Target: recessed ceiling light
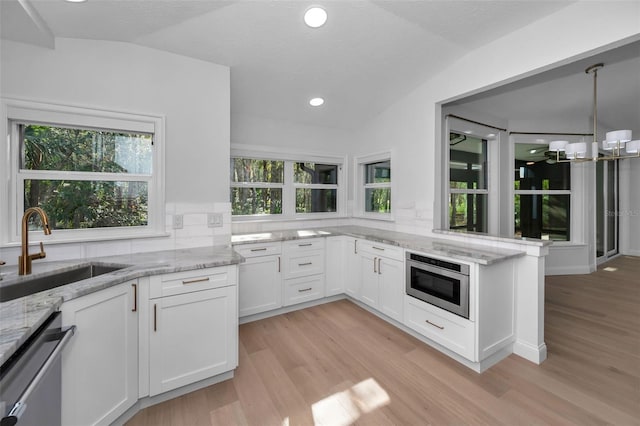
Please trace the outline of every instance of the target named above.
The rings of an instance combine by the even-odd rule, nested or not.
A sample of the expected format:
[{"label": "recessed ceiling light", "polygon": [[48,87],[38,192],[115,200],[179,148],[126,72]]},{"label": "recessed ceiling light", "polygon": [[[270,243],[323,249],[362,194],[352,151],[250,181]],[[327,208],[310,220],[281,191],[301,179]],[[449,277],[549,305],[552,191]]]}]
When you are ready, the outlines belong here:
[{"label": "recessed ceiling light", "polygon": [[496,136],[494,133],[489,133],[487,136],[487,137],[492,138]]},{"label": "recessed ceiling light", "polygon": [[310,99],[309,103],[310,105],[315,107],[320,106],[324,104],[324,99],[320,97],[318,97]]},{"label": "recessed ceiling light", "polygon": [[85,2],[88,0],[64,0],[71,3],[80,3]]},{"label": "recessed ceiling light", "polygon": [[316,28],[320,27],[326,23],[327,19],[327,13],[324,9],[320,7],[315,6],[310,8],[305,12],[304,16],[304,20],[307,25],[312,28]]}]

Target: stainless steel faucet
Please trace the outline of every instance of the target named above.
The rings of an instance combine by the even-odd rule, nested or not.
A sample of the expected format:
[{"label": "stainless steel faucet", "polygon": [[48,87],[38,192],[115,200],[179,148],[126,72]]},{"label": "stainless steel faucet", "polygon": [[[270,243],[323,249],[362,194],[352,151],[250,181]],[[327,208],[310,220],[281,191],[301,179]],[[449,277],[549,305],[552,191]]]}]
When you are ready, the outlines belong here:
[{"label": "stainless steel faucet", "polygon": [[49,236],[51,232],[48,218],[44,210],[38,207],[33,207],[26,210],[25,211],[22,218],[22,237],[21,254],[18,259],[18,265],[19,275],[27,275],[31,273],[32,260],[45,258],[46,255],[42,241],[40,244],[40,252],[35,254],[29,254],[28,243],[28,220],[30,216],[37,213],[40,216],[43,228],[44,234]]}]

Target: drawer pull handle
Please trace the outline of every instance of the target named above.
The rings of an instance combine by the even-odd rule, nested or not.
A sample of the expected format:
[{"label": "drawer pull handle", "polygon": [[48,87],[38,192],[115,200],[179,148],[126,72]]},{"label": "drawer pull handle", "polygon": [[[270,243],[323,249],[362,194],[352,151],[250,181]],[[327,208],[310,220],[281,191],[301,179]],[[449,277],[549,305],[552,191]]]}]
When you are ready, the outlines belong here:
[{"label": "drawer pull handle", "polygon": [[311,246],[314,244],[312,243],[306,243],[304,244],[298,244],[299,247],[306,247]]},{"label": "drawer pull handle", "polygon": [[381,258],[378,258],[378,273],[379,275],[383,274],[381,272]]},{"label": "drawer pull handle", "polygon": [[281,270],[281,258],[282,257],[278,256],[278,271],[280,274]]},{"label": "drawer pull handle", "polygon": [[133,301],[133,305],[132,312],[136,312],[137,310],[137,284],[131,284],[133,288],[133,296],[134,300]]},{"label": "drawer pull handle", "polygon": [[308,266],[314,264],[311,262],[307,262],[303,263],[299,263],[298,266]]},{"label": "drawer pull handle", "polygon": [[154,304],[153,312],[154,328],[154,332],[158,331],[157,330],[157,304]]},{"label": "drawer pull handle", "polygon": [[376,273],[377,273],[376,264],[377,261],[377,257],[374,257],[373,262],[373,272]]},{"label": "drawer pull handle", "polygon": [[306,288],[304,289],[298,289],[298,292],[305,292],[310,291],[313,289],[311,288]]},{"label": "drawer pull handle", "polygon": [[204,277],[206,278],[202,278],[190,280],[185,281],[185,280],[182,281],[183,285],[191,284],[201,282],[209,281],[211,279],[208,277]]},{"label": "drawer pull handle", "polygon": [[358,253],[357,248],[357,244],[358,240],[354,240],[354,254],[357,254]]},{"label": "drawer pull handle", "polygon": [[265,247],[263,248],[257,248],[249,250],[252,252],[265,251],[268,249]]},{"label": "drawer pull handle", "polygon": [[428,320],[426,320],[426,324],[427,323],[441,330],[444,330],[444,326],[441,326],[434,323]]},{"label": "drawer pull handle", "polygon": [[386,249],[378,247],[374,246],[372,246],[372,248],[380,251],[384,251]]}]

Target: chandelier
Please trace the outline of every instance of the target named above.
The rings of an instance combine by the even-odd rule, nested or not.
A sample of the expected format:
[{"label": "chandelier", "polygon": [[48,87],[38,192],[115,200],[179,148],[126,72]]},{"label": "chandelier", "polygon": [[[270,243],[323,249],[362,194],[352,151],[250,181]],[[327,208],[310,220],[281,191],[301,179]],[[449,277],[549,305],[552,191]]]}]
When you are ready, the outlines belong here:
[{"label": "chandelier", "polygon": [[[598,63],[587,68],[584,73],[593,74],[593,140],[590,151],[587,142],[581,142],[571,143],[561,140],[553,141],[549,143],[549,151],[556,153],[556,162],[615,160],[625,158],[640,158],[640,140],[632,140],[632,130],[619,130],[611,131],[606,133],[606,137],[601,146],[597,140],[597,71],[603,67],[603,63]],[[607,155],[599,156],[599,151],[600,145]]]}]

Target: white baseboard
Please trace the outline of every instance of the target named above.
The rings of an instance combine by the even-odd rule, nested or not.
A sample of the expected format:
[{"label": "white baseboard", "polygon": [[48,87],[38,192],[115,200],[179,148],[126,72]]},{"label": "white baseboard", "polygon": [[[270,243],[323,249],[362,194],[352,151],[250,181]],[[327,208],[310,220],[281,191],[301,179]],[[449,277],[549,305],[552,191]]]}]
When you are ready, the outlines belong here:
[{"label": "white baseboard", "polygon": [[517,340],[513,346],[513,353],[526,359],[536,364],[541,364],[547,357],[547,348],[545,343],[543,343],[538,346],[533,345],[527,342]]},{"label": "white baseboard", "polygon": [[570,275],[585,274],[589,274],[593,272],[588,265],[567,266],[565,267],[561,266],[553,267],[547,266],[545,269],[545,276],[560,275]]}]

